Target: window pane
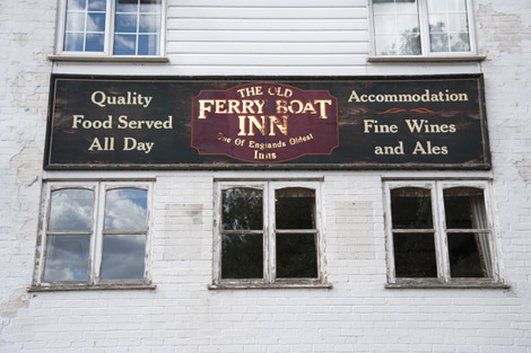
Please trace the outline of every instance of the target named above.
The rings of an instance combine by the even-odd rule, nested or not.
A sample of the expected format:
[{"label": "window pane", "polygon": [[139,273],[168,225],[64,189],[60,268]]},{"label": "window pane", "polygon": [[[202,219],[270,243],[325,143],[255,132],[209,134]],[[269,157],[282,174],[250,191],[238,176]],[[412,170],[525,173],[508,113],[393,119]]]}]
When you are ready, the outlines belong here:
[{"label": "window pane", "polygon": [[315,229],[315,193],[313,189],[299,188],[283,188],[275,191],[275,205],[276,227],[278,229]]},{"label": "window pane", "polygon": [[138,0],[117,0],[116,3],[116,12],[137,12],[138,6]]},{"label": "window pane", "polygon": [[449,52],[449,48],[448,35],[446,34],[431,34],[430,37],[430,47],[432,52]]},{"label": "window pane", "polygon": [[431,197],[430,190],[420,188],[409,187],[405,188],[393,189],[391,193],[392,225],[394,229],[429,229],[433,228],[432,212],[431,205]]},{"label": "window pane", "polygon": [[92,228],[94,197],[92,190],[70,189],[61,189],[51,192],[51,205],[48,228],[48,232],[90,232]]},{"label": "window pane", "polygon": [[470,233],[464,234],[448,234],[448,245],[450,261],[451,277],[489,277],[490,257],[488,246],[488,234]]},{"label": "window pane", "polygon": [[88,265],[90,241],[90,236],[65,235],[61,236],[47,236],[45,265],[44,270],[44,282],[69,281],[88,281]]},{"label": "window pane", "polygon": [[485,211],[483,189],[460,187],[458,188],[444,189],[444,201],[446,220],[446,225],[448,229],[484,229],[488,228],[488,224]]},{"label": "window pane", "polygon": [[101,278],[105,280],[142,280],[144,277],[144,268],[145,248],[146,236],[142,234],[138,235],[105,235],[103,242],[103,249],[101,273]]},{"label": "window pane", "polygon": [[263,278],[263,236],[259,234],[245,234],[223,234],[222,239],[222,278],[227,279],[259,279]]},{"label": "window pane", "polygon": [[314,234],[277,234],[276,238],[277,278],[318,278],[317,263],[317,254]]},{"label": "window pane", "polygon": [[83,34],[66,34],[65,37],[64,50],[67,51],[83,51]]},{"label": "window pane", "polygon": [[447,0],[428,0],[428,8],[430,13],[445,13],[447,10],[447,5],[449,1]]},{"label": "window pane", "polygon": [[114,55],[135,55],[136,35],[115,35],[114,40]]},{"label": "window pane", "polygon": [[86,41],[86,46],[85,51],[90,52],[102,52],[104,49],[104,35],[102,34],[87,34]]},{"label": "window pane", "polygon": [[105,14],[95,13],[89,13],[88,16],[87,31],[98,32],[104,32],[105,30]]},{"label": "window pane", "polygon": [[450,34],[450,50],[453,52],[465,52],[470,51],[470,43],[469,34],[467,33],[453,33],[455,34]]},{"label": "window pane", "polygon": [[115,19],[115,32],[122,33],[136,33],[137,29],[137,17],[136,15],[124,14],[116,14]]},{"label": "window pane", "polygon": [[395,267],[396,277],[400,277],[413,278],[418,277],[433,278],[437,277],[436,257],[435,253],[434,236],[432,233],[418,234],[409,234],[411,233],[399,234],[395,233],[393,239],[394,247]]},{"label": "window pane", "polygon": [[67,10],[69,11],[78,10],[76,11],[83,10],[84,10],[86,5],[86,0],[68,0],[67,5]]},{"label": "window pane", "polygon": [[263,194],[262,190],[247,188],[230,188],[222,191],[222,226],[224,230],[263,230]]},{"label": "window pane", "polygon": [[158,15],[140,15],[139,22],[139,32],[142,33],[157,33],[159,32],[160,24],[160,16]]},{"label": "window pane", "polygon": [[430,39],[430,47],[432,52],[466,52],[470,51],[470,43],[468,17],[467,17],[465,0],[449,0],[445,1],[431,0],[428,3]]},{"label": "window pane", "polygon": [[160,12],[161,2],[161,0],[140,0],[140,12],[146,13],[147,12],[152,12],[150,13],[156,12]]},{"label": "window pane", "polygon": [[159,52],[159,40],[158,35],[139,35],[138,41],[138,55],[157,55]]},{"label": "window pane", "polygon": [[105,206],[105,214],[104,231],[120,232],[135,231],[143,231],[147,229],[147,191],[139,189],[124,189],[111,190],[107,192]]},{"label": "window pane", "polygon": [[69,13],[67,14],[66,25],[66,31],[70,31],[83,32],[85,29],[85,14],[83,13]]},{"label": "window pane", "polygon": [[449,13],[450,12],[465,12],[467,11],[466,4],[466,0],[448,0],[444,1],[436,0],[431,0],[432,4],[434,2],[440,2],[447,3]]},{"label": "window pane", "polygon": [[376,46],[376,53],[379,55],[420,55],[421,53],[419,30],[420,26],[419,23],[417,2],[414,0],[394,1],[386,0],[373,0],[374,20]]},{"label": "window pane", "polygon": [[105,11],[106,9],[106,0],[88,0],[88,10],[91,11]]}]

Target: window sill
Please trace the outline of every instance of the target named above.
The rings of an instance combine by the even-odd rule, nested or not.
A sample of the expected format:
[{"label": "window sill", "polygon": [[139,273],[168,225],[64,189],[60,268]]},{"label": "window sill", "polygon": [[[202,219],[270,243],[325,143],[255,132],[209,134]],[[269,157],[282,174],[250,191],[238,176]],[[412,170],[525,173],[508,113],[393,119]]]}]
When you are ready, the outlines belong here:
[{"label": "window sill", "polygon": [[405,282],[389,283],[385,285],[385,289],[511,289],[510,285],[500,282],[471,281],[467,283],[465,282],[450,282],[446,283],[435,281],[418,281],[413,282]]},{"label": "window sill", "polygon": [[76,62],[114,62],[123,63],[121,62],[130,63],[166,63],[170,61],[167,57],[159,56],[110,56],[88,55],[76,55],[58,54],[56,55],[49,55],[47,60],[53,61]]},{"label": "window sill", "polygon": [[113,283],[109,283],[107,284],[90,285],[86,284],[66,284],[62,285],[58,284],[52,285],[34,285],[27,288],[28,292],[46,292],[69,291],[82,291],[105,290],[155,290],[157,285],[149,284],[130,283],[132,284],[124,283],[119,284]]},{"label": "window sill", "polygon": [[487,56],[481,55],[466,55],[444,56],[393,56],[369,56],[367,60],[369,62],[376,62],[374,63],[383,62],[479,62],[485,60]]},{"label": "window sill", "polygon": [[208,286],[208,290],[232,290],[245,289],[243,290],[252,289],[330,289],[334,286],[330,283],[275,283],[271,284],[259,283],[243,283],[239,284],[233,283],[224,283],[220,284],[212,284]]}]

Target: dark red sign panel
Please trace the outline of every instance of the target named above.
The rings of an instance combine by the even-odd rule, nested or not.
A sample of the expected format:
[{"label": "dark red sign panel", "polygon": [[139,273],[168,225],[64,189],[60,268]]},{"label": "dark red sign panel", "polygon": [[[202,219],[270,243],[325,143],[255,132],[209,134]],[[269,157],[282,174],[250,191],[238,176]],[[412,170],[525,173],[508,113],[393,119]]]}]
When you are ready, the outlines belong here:
[{"label": "dark red sign panel", "polygon": [[226,90],[203,90],[193,99],[191,143],[200,155],[225,155],[244,162],[265,163],[285,162],[306,155],[329,155],[338,145],[338,124],[337,99],[325,90],[303,90],[289,85],[274,83],[253,83],[234,87]]}]

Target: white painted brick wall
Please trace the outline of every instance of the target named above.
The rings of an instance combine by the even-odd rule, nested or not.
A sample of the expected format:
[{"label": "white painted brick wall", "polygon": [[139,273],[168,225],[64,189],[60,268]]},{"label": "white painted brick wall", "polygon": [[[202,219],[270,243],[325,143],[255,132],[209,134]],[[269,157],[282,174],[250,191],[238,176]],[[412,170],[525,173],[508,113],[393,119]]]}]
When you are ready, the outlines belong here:
[{"label": "white painted brick wall", "polygon": [[[55,64],[54,72],[152,74],[315,74],[358,75],[369,74],[483,72],[485,76],[489,127],[494,167],[492,173],[406,172],[381,173],[365,172],[294,173],[300,176],[324,176],[323,191],[327,268],[333,289],[208,291],[212,270],[213,178],[231,173],[190,172],[130,173],[48,173],[48,177],[155,176],[151,268],[156,291],[100,291],[27,294],[26,289],[31,280],[36,239],[49,76],[53,65],[45,57],[53,51],[56,1],[5,0],[0,2],[0,37],[3,47],[0,53],[0,169],[0,353],[108,353],[213,353],[283,353],[380,352],[531,353],[531,130],[530,117],[531,3],[527,0],[479,0],[475,2],[479,47],[488,57],[482,64],[365,64],[362,47],[367,45],[365,1],[351,0],[317,1],[170,0],[170,65],[82,64]],[[512,286],[510,290],[384,290],[386,275],[381,176],[417,176],[492,175],[497,234],[505,280]],[[258,29],[278,22],[286,26],[285,33],[267,32],[257,38],[254,32],[230,29],[244,16],[252,17]],[[337,43],[322,46],[344,60],[345,66],[318,60],[313,43],[330,41],[330,28],[338,38]],[[290,42],[311,43],[297,46],[283,45],[277,49],[278,66],[268,66],[260,51],[269,52],[273,47],[256,45],[280,40],[278,35]],[[224,45],[207,45],[216,40],[236,52],[234,43],[239,43],[237,66],[223,66]],[[321,32],[289,31],[290,22],[289,18],[309,24],[319,23]],[[182,57],[204,57],[201,66],[183,65]],[[206,27],[182,30],[200,23]],[[248,177],[268,174],[247,172]],[[293,174],[278,172],[281,177]]]}]

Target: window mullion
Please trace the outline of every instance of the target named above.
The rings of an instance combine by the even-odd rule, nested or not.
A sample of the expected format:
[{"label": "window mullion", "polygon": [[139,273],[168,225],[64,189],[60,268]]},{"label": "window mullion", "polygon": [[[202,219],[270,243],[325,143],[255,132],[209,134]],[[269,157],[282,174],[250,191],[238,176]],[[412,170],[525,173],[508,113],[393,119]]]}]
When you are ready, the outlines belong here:
[{"label": "window mullion", "polygon": [[434,213],[436,217],[436,224],[437,249],[437,258],[438,266],[440,266],[440,272],[439,276],[442,276],[442,280],[447,283],[450,279],[450,268],[448,246],[448,239],[446,229],[446,224],[444,204],[443,188],[440,183],[436,183],[434,188],[435,198],[435,204]]},{"label": "window mullion", "polygon": [[275,249],[276,245],[275,212],[275,190],[269,181],[265,185],[265,191],[266,195],[264,205],[264,220],[266,223],[264,231],[264,247],[265,251],[264,258],[264,262],[267,266],[264,266],[264,277],[267,283],[273,283],[276,279],[276,253]]},{"label": "window mullion", "polygon": [[385,227],[387,235],[386,240],[386,248],[388,272],[387,271],[388,281],[392,283],[396,281],[395,257],[394,256],[394,245],[392,227],[391,197],[391,192],[389,184],[385,184],[384,192],[385,222]]},{"label": "window mullion", "polygon": [[214,222],[213,224],[215,237],[213,243],[213,260],[214,264],[213,269],[213,279],[218,283],[221,279],[221,268],[222,264],[221,259],[222,237],[221,226],[222,222],[221,215],[222,202],[221,197],[222,193],[221,191],[222,189],[220,184],[216,184],[214,190]]},{"label": "window mullion", "polygon": [[96,195],[96,203],[95,207],[96,217],[91,244],[92,248],[91,256],[92,268],[92,273],[91,278],[93,282],[97,284],[99,282],[100,276],[103,246],[103,231],[105,210],[106,194],[106,184],[102,183],[103,184],[98,185]]},{"label": "window mullion", "polygon": [[46,253],[48,234],[47,236],[48,226],[49,222],[51,213],[51,202],[52,186],[48,184],[44,201],[45,202],[44,215],[43,213],[44,218],[42,231],[41,238],[41,250],[39,256],[40,256],[38,269],[39,271],[37,278],[38,278],[38,282],[43,282],[44,280],[45,253]]},{"label": "window mullion", "polygon": [[107,0],[106,9],[107,13],[106,20],[106,24],[105,29],[106,27],[105,40],[105,51],[107,55],[113,55],[113,51],[114,41],[113,42],[115,25],[114,23],[116,6],[115,5],[115,0]]},{"label": "window mullion", "polygon": [[429,22],[427,0],[418,0],[419,2],[418,4],[420,32],[421,40],[421,54],[424,56],[428,56],[430,53]]}]

